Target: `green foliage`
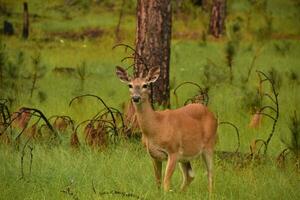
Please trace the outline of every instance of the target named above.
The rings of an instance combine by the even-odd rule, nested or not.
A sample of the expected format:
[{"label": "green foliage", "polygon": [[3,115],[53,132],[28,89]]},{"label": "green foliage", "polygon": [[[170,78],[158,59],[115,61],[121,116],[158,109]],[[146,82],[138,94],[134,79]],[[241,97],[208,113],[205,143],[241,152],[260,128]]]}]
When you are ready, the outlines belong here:
[{"label": "green foliage", "polygon": [[[126,142],[102,152],[97,152],[83,147],[79,152],[61,147],[49,148],[42,145],[35,145],[32,152],[33,158],[32,160],[31,173],[29,173],[30,163],[30,149],[26,148],[24,159],[24,179],[19,179],[21,174],[20,167],[20,152],[4,146],[0,146],[0,159],[7,162],[1,162],[0,169],[1,185],[0,183],[1,198],[6,199],[24,199],[28,198],[33,199],[73,199],[76,197],[79,199],[128,199],[123,196],[116,194],[104,194],[116,192],[133,194],[146,199],[208,199],[207,184],[204,163],[200,160],[193,161],[192,165],[195,172],[195,179],[191,184],[187,191],[183,193],[178,190],[181,182],[181,177],[180,170],[176,169],[175,173],[172,180],[172,192],[166,193],[156,188],[151,160],[139,143],[131,142]],[[299,198],[297,178],[291,178],[299,176],[293,171],[287,171],[275,169],[273,161],[264,165],[241,168],[235,168],[233,164],[215,158],[215,180],[213,197],[216,199],[251,199],[254,197],[261,199],[273,198],[297,199]]]},{"label": "green foliage", "polygon": [[225,75],[224,70],[224,68],[223,68],[212,61],[213,60],[207,59],[207,63],[203,66],[204,70],[203,72],[204,78],[205,87],[209,88],[210,87],[214,87],[221,84],[222,83],[224,83],[227,78]]},{"label": "green foliage", "polygon": [[2,43],[0,43],[0,84],[1,90],[0,95],[5,98],[9,100],[11,104],[17,103],[19,93],[21,84],[20,81],[20,74],[24,61],[24,55],[22,51],[18,51],[16,56],[15,61],[11,61],[8,56],[6,45]]},{"label": "green foliage", "polygon": [[295,110],[292,116],[290,116],[288,125],[289,127],[289,134],[287,134],[284,136],[282,136],[281,140],[290,151],[292,151],[298,160],[300,159],[300,118],[296,111]]},{"label": "green foliage", "polygon": [[273,80],[275,88],[278,91],[280,88],[282,83],[282,79],[280,74],[273,66],[268,72],[269,74],[269,78],[270,76],[271,80]]},{"label": "green foliage", "polygon": [[255,113],[262,105],[261,96],[260,96],[258,91],[255,89],[248,88],[244,86],[243,88],[242,86],[243,94],[243,100],[242,98],[243,105],[246,111],[252,111],[250,112]]},{"label": "green foliage", "polygon": [[291,47],[291,43],[288,41],[283,41],[281,42],[275,42],[274,44],[274,48],[276,52],[280,55],[285,56],[288,54]]},{"label": "green foliage", "polygon": [[[258,131],[249,129],[250,110],[261,106],[260,96],[257,91],[257,78],[255,73],[251,73],[247,82],[243,81],[253,60],[253,53],[257,55],[263,45],[264,51],[254,58],[253,71],[262,70],[276,80],[279,95],[281,114],[276,131],[285,134],[291,133],[291,137],[286,137],[287,144],[295,149],[294,133],[298,133],[298,117],[287,126],[284,113],[289,113],[291,109],[299,111],[298,103],[300,51],[297,35],[300,31],[298,7],[290,6],[296,4],[294,0],[257,1],[244,0],[240,1],[228,1],[228,9],[226,25],[227,35],[218,40],[212,39],[207,33],[209,19],[208,12],[192,5],[190,1],[183,1],[183,11],[173,19],[173,37],[171,51],[171,89],[184,81],[193,81],[209,89],[209,107],[217,116],[220,121],[231,121],[239,127],[241,133],[241,152],[249,152],[249,145],[254,139],[267,137],[272,124],[267,118],[263,118],[262,127]],[[3,75],[0,94],[1,98],[7,98],[14,102],[12,111],[26,105],[39,108],[48,116],[55,115],[70,115],[76,124],[96,115],[103,107],[89,99],[76,102],[69,108],[68,103],[74,96],[85,93],[95,94],[103,98],[109,106],[121,108],[121,104],[129,99],[127,87],[123,86],[115,76],[114,65],[125,65],[119,61],[129,53],[111,49],[115,44],[114,33],[122,0],[112,1],[107,0],[91,1],[84,0],[43,2],[35,0],[28,2],[31,15],[31,38],[27,41],[22,41],[19,37],[22,26],[19,15],[22,2],[4,0],[10,15],[0,15],[0,19],[12,21],[17,32],[15,36],[9,37],[4,36],[0,48],[0,68]],[[0,183],[1,198],[6,199],[16,198],[41,199],[72,199],[71,192],[81,199],[120,199],[119,195],[100,195],[101,192],[121,191],[131,193],[149,199],[196,199],[207,198],[206,181],[202,161],[193,161],[197,173],[196,179],[186,193],[180,193],[176,190],[167,194],[156,190],[151,161],[140,143],[129,141],[110,146],[104,151],[96,152],[85,146],[82,131],[78,131],[81,144],[79,151],[73,150],[69,147],[70,132],[62,136],[62,143],[52,146],[45,141],[29,144],[34,145],[32,171],[29,175],[30,152],[27,147],[25,155],[25,179],[20,181],[20,152],[0,143],[0,160],[6,160],[0,164]],[[261,165],[241,168],[215,157],[215,199],[299,199],[297,174],[290,168],[279,171],[270,160]],[[134,44],[136,0],[125,1],[125,12],[121,28],[124,38],[124,43]],[[220,127],[218,131],[219,137],[217,149],[232,151],[236,141],[231,129]],[[279,136],[276,132],[268,150],[271,159],[282,147]],[[180,91],[179,102],[180,106],[197,92],[195,88],[187,87]],[[94,37],[85,36],[79,40],[65,35],[80,34],[85,30],[103,30],[101,35]],[[74,74],[53,72],[56,67],[76,69]],[[181,179],[179,170],[176,170],[173,182],[174,188],[179,188]],[[227,66],[234,66],[232,84],[228,83],[229,78]],[[34,89],[32,97],[29,101],[30,89]],[[34,74],[43,75],[38,79],[34,79]],[[77,2],[69,7],[65,2]],[[174,108],[174,98],[170,100]]]}]

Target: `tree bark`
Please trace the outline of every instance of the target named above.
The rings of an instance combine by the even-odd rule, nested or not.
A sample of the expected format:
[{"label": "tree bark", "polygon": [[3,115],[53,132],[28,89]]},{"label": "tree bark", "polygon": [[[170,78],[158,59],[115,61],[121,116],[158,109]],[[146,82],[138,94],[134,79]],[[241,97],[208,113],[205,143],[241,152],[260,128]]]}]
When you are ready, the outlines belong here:
[{"label": "tree bark", "polygon": [[221,36],[223,34],[225,25],[224,26],[226,14],[226,0],[214,0],[213,2],[211,14],[210,19],[210,25],[209,30],[210,34],[211,34],[217,38]]},{"label": "tree bark", "polygon": [[170,107],[169,67],[170,57],[171,29],[172,19],[171,0],[138,0],[137,7],[137,16],[136,39],[136,49],[134,73],[136,77],[145,73],[152,67],[159,66],[161,71],[160,77],[151,87],[151,96],[152,102],[165,107]]},{"label": "tree bark", "polygon": [[22,35],[24,39],[27,39],[29,36],[29,19],[28,6],[27,2],[24,2],[23,5],[24,10],[23,13],[23,31]]}]

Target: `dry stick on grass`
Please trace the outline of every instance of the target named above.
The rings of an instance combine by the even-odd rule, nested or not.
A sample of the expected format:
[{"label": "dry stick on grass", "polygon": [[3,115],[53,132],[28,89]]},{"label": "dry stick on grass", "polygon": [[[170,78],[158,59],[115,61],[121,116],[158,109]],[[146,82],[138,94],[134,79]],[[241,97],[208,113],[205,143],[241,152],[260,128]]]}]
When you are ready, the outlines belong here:
[{"label": "dry stick on grass", "polygon": [[[275,84],[274,80],[273,80],[264,73],[262,71],[258,71],[257,69],[256,73],[257,72],[260,78],[260,81],[262,83],[266,81],[268,81],[271,86],[271,91],[273,96],[267,93],[264,93],[263,96],[264,96],[271,100],[272,103],[274,104],[275,108],[272,106],[266,105],[268,106],[263,106],[258,113],[268,117],[273,120],[273,123],[271,131],[268,137],[265,141],[265,147],[264,154],[268,153],[267,152],[268,146],[275,132],[275,130],[279,117],[279,104],[278,97],[279,93],[276,91]],[[266,109],[269,109],[275,113],[275,116],[270,116],[272,115],[262,112]],[[261,78],[262,76],[263,78],[262,80]]]},{"label": "dry stick on grass", "polygon": [[[31,138],[28,138],[23,147],[21,153],[21,159],[20,160],[21,166],[20,170],[21,168],[21,175],[20,180],[24,178],[24,161],[25,153],[25,149]],[[31,169],[30,170],[31,172]]]},{"label": "dry stick on grass", "polygon": [[[256,139],[250,146],[251,157],[253,158],[255,157],[255,153],[260,154],[260,152],[263,145],[265,147],[265,150],[267,146],[266,141],[265,141],[262,139]],[[257,145],[260,141],[262,143],[257,151]]]},{"label": "dry stick on grass", "polygon": [[238,153],[240,146],[240,136],[239,131],[236,125],[232,124],[234,123],[223,121],[225,122],[219,122],[219,125],[226,124],[231,126],[235,129],[237,137],[237,147],[235,151],[235,153]]},{"label": "dry stick on grass", "polygon": [[[39,110],[34,108],[31,108],[23,107],[23,112],[27,111],[27,112],[29,111],[31,116],[37,116],[42,119],[43,119],[47,126],[51,131],[54,134],[54,138],[57,138],[58,134],[55,129],[53,129],[52,125],[50,123],[43,113]],[[21,132],[16,138],[17,139],[19,138],[27,127],[28,123],[26,125]]]},{"label": "dry stick on grass", "polygon": [[290,152],[289,149],[290,148],[286,148],[277,156],[276,161],[276,163],[278,167],[283,168],[285,164],[285,159],[289,152]]},{"label": "dry stick on grass", "polygon": [[72,197],[73,199],[74,200],[79,200],[78,195],[77,197],[76,193],[72,192],[70,187],[72,185],[67,186],[67,188],[63,190],[59,191],[66,194]]},{"label": "dry stick on grass", "polygon": [[119,42],[121,40],[120,35],[120,30],[121,22],[123,17],[125,2],[125,0],[122,0],[121,9],[120,11],[118,23],[115,31],[116,41]]},{"label": "dry stick on grass", "polygon": [[258,48],[255,53],[251,61],[248,71],[246,81],[247,83],[249,80],[249,78],[251,74],[253,67],[254,69],[255,63],[263,48],[263,46],[262,46]]},{"label": "dry stick on grass", "polygon": [[27,147],[30,149],[30,162],[29,175],[31,175],[32,169],[33,157],[33,153],[32,152],[34,148],[30,146]]},{"label": "dry stick on grass", "polygon": [[84,97],[94,97],[96,98],[102,103],[109,113],[112,119],[113,123],[114,124],[113,129],[116,135],[118,135],[116,120],[113,112],[107,105],[102,98],[99,97],[95,95],[90,94],[87,94],[83,95],[77,96],[72,99],[69,104],[70,107],[72,103],[72,102],[77,99]]},{"label": "dry stick on grass", "polygon": [[56,118],[55,120],[58,118],[62,118],[66,120],[70,123],[73,123],[73,121],[71,117],[67,115],[54,115],[50,117],[49,116],[48,120],[50,123],[51,119]]},{"label": "dry stick on grass", "polygon": [[5,105],[9,102],[8,101],[7,99],[0,99],[0,101],[4,101],[2,102],[0,102],[1,110],[1,115],[3,119],[3,123],[8,123],[8,121],[10,118],[10,113],[7,105]]},{"label": "dry stick on grass", "polygon": [[42,118],[50,130],[54,133],[55,137],[59,135],[58,134],[54,129],[48,120],[43,113],[39,110],[35,108],[32,108],[24,107],[24,109],[30,111],[34,111],[34,113],[38,113],[38,116]]},{"label": "dry stick on grass", "polygon": [[[107,108],[105,108],[103,109],[96,114],[92,119],[96,120],[97,119],[104,119],[102,118],[111,112],[107,111]],[[116,115],[119,116],[121,118],[122,126],[121,128],[124,128],[125,126],[124,120],[123,118],[123,114],[117,109],[113,107],[109,107],[114,114],[118,114]]]},{"label": "dry stick on grass", "polygon": [[[8,101],[7,99],[0,99],[1,116],[3,120],[2,122],[0,119],[0,126],[1,124],[4,128],[4,129],[1,133],[0,131],[0,135],[1,137],[3,133],[4,134],[7,128],[10,127],[10,136],[12,136],[12,130],[11,126],[9,126],[11,115],[7,105],[5,105],[9,102]],[[11,139],[7,134],[8,140],[10,140]]]},{"label": "dry stick on grass", "polygon": [[65,131],[69,126],[70,124],[72,128],[73,131],[74,127],[74,122],[71,118],[70,116],[62,115],[64,116],[55,115],[53,116],[52,116],[48,119],[50,122],[50,119],[55,118],[54,122],[53,123],[53,127],[57,130],[61,131]]},{"label": "dry stick on grass", "polygon": [[[3,135],[6,132],[9,127],[10,127],[11,130],[11,126],[12,124],[16,119],[17,121],[19,117],[23,115],[21,114],[28,112],[28,111],[22,108],[20,112],[15,112],[17,113],[16,116],[7,123],[5,128],[4,129],[2,133]],[[13,140],[17,141],[19,138],[23,133],[27,127],[30,119],[31,117],[32,116],[36,114],[33,113],[29,113],[29,118],[27,122],[26,122],[24,126],[21,127],[22,129],[18,136]],[[11,137],[12,135],[12,129],[11,131]]]},{"label": "dry stick on grass", "polygon": [[184,85],[191,84],[189,85],[193,85],[195,86],[199,89],[200,93],[204,95],[204,100],[206,97],[206,100],[204,102],[205,105],[207,105],[209,101],[209,97],[206,91],[198,84],[194,82],[189,81],[185,81],[187,82],[184,82],[180,84],[174,89],[173,93],[175,97],[176,102],[176,106],[179,107],[178,99],[177,90]]},{"label": "dry stick on grass", "polygon": [[[94,116],[91,121],[97,122],[96,121],[103,123],[104,123],[105,127],[104,125],[105,131],[108,128],[112,130],[114,130],[114,128],[113,128],[115,125],[111,123],[111,120],[108,120],[106,119],[108,114],[111,112],[107,111],[103,113],[102,111],[98,113]],[[122,131],[123,132],[126,128],[122,113],[117,109],[112,107],[109,107],[114,115],[115,113],[116,115],[116,117],[120,117],[121,119],[121,127],[117,128],[119,127],[116,126],[118,134],[118,136],[120,132],[118,131]],[[108,126],[105,124],[109,124]]]},{"label": "dry stick on grass", "polygon": [[141,200],[145,200],[146,199],[135,194],[126,192],[118,191],[112,190],[114,191],[105,192],[101,192],[97,193],[101,196],[108,195],[118,195],[124,197],[133,198]]}]

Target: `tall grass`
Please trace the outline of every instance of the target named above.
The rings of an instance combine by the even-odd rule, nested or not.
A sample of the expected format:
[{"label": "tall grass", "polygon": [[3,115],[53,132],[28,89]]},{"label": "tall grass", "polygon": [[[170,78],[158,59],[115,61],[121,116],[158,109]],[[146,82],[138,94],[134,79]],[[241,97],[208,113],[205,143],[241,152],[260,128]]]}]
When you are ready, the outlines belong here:
[{"label": "tall grass", "polygon": [[[204,199],[208,197],[207,186],[207,182],[204,164],[200,161],[193,161],[193,165],[196,172],[196,178],[185,194],[178,191],[181,181],[181,177],[180,170],[176,170],[172,180],[173,192],[165,193],[161,190],[157,190],[155,183],[151,162],[145,150],[141,148],[141,145],[134,142],[126,142],[110,148],[103,152],[94,152],[89,149],[83,148],[79,151],[72,151],[71,149],[62,147],[46,148],[45,146],[35,145],[33,152],[32,172],[29,175],[29,153],[25,153],[24,164],[24,178],[20,180],[20,153],[10,148],[1,146],[0,151],[0,157],[3,162],[0,166],[0,172],[1,182],[0,187],[1,195],[1,199],[115,199],[127,199],[122,194],[134,194],[145,199]],[[269,198],[276,199],[298,199],[300,196],[298,189],[299,186],[296,172],[292,170],[283,171],[275,167],[272,160],[266,164],[257,166],[249,166],[245,168],[238,168],[233,165],[215,158],[215,186],[213,196],[216,199],[265,199]],[[123,193],[114,195],[114,192]]]}]

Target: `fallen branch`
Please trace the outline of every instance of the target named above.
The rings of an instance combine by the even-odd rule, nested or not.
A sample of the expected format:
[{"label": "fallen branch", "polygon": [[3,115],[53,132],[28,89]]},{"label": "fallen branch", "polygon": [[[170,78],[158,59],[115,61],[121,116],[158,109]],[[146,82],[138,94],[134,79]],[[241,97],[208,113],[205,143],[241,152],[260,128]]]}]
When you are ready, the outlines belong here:
[{"label": "fallen branch", "polygon": [[90,94],[87,94],[83,95],[77,96],[72,99],[69,104],[70,107],[72,103],[72,102],[77,99],[79,98],[86,97],[94,97],[98,99],[104,106],[110,114],[111,117],[114,125],[114,131],[116,135],[118,135],[117,128],[117,126],[115,118],[113,112],[110,107],[108,107],[106,103],[105,103],[103,99],[95,95]]},{"label": "fallen branch", "polygon": [[238,144],[236,149],[235,152],[236,154],[239,150],[240,146],[240,136],[239,131],[237,127],[237,125],[236,127],[233,123],[229,122],[219,122],[219,125],[224,124],[230,125],[231,126],[235,129],[237,137],[237,140]]},{"label": "fallen branch", "polygon": [[114,191],[105,192],[101,192],[97,193],[101,196],[108,195],[118,195],[124,197],[134,198],[137,199],[144,200],[146,199],[135,194],[126,192],[118,191],[112,190]]}]

